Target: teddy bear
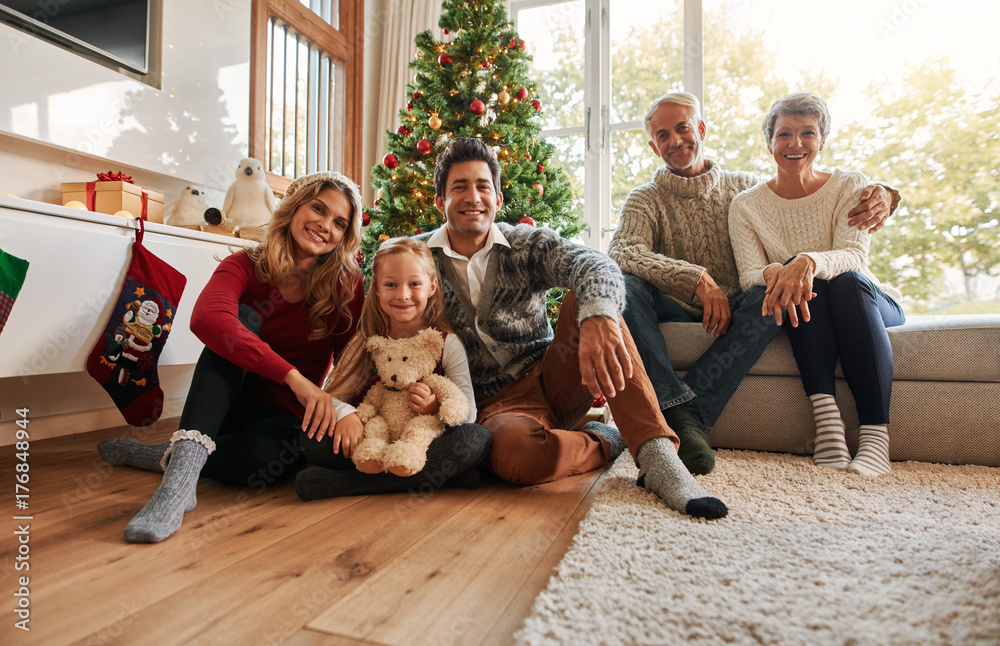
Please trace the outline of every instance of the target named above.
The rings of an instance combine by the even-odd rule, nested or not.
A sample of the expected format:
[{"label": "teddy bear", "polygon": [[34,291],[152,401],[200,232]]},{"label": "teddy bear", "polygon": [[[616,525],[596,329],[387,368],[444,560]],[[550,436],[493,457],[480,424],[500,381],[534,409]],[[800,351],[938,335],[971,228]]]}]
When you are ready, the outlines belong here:
[{"label": "teddy bear", "polygon": [[[393,339],[383,336],[372,336],[366,342],[379,378],[367,393],[356,411],[364,425],[365,437],[353,452],[352,458],[359,471],[367,473],[389,472],[399,476],[409,476],[423,469],[426,461],[426,452],[431,442],[441,434],[445,424],[452,425],[465,422],[470,404],[461,389],[447,377],[434,373],[444,349],[444,335],[433,328],[425,328],[410,338]],[[440,406],[437,415],[419,415],[411,410],[408,384],[418,381],[427,384],[435,393]]]}]

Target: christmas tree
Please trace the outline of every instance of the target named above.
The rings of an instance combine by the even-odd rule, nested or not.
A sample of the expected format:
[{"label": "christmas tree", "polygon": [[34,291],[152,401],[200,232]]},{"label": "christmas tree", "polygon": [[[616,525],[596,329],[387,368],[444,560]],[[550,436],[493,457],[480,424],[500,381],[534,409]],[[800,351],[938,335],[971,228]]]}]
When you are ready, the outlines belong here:
[{"label": "christmas tree", "polygon": [[583,226],[568,210],[573,195],[553,157],[554,147],[540,136],[539,112],[544,108],[529,73],[526,47],[509,22],[502,2],[495,0],[444,0],[440,25],[447,41],[436,41],[429,30],[414,39],[419,52],[409,66],[415,71],[414,81],[407,85],[406,107],[399,112],[401,125],[396,132],[387,132],[387,150],[381,162],[371,170],[377,199],[368,214],[362,252],[367,264],[381,240],[433,230],[444,224],[444,216],[435,208],[433,177],[436,156],[456,137],[477,137],[492,148],[501,166],[501,190],[505,201],[496,221],[548,226],[567,238],[576,235]]}]

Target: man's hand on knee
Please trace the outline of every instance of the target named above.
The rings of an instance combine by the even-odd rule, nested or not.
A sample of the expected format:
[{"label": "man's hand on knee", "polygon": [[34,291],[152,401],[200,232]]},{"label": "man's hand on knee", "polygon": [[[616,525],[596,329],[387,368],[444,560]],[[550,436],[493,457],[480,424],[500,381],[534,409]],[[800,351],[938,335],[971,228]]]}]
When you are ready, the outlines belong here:
[{"label": "man's hand on knee", "polygon": [[593,316],[584,320],[580,327],[579,365],[583,383],[596,399],[603,394],[609,399],[625,388],[625,379],[632,376],[632,363],[625,344],[618,321],[606,316]]},{"label": "man's hand on knee", "polygon": [[695,291],[696,296],[701,302],[703,306],[703,326],[706,331],[717,338],[726,333],[730,325],[732,316],[728,298],[707,271],[702,274]]}]

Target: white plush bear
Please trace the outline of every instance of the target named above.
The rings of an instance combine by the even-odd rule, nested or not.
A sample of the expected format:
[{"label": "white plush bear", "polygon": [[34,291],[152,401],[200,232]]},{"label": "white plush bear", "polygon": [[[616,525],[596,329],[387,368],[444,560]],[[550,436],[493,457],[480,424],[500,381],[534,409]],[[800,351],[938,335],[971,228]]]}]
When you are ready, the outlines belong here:
[{"label": "white plush bear", "polygon": [[240,227],[262,227],[269,223],[275,207],[274,195],[267,183],[263,166],[260,161],[252,158],[246,158],[241,161],[235,174],[236,178],[227,190],[222,210],[228,225],[234,227],[238,236]]},{"label": "white plush bear", "polygon": [[[423,469],[429,444],[442,433],[444,424],[454,425],[465,421],[469,410],[469,402],[459,387],[448,378],[434,373],[444,347],[444,335],[432,328],[426,328],[410,338],[396,339],[379,336],[370,337],[365,345],[371,353],[380,380],[370,388],[358,410],[359,416],[365,427],[365,438],[354,451],[352,458],[359,470],[366,473],[390,472],[400,476],[409,476]],[[407,385],[418,381],[427,384],[436,394],[440,406],[437,415],[418,415],[411,410]]]},{"label": "white plush bear", "polygon": [[164,210],[164,223],[169,225],[194,227],[206,223],[204,215],[208,207],[204,194],[200,189],[188,185],[183,190],[178,199],[168,204]]}]

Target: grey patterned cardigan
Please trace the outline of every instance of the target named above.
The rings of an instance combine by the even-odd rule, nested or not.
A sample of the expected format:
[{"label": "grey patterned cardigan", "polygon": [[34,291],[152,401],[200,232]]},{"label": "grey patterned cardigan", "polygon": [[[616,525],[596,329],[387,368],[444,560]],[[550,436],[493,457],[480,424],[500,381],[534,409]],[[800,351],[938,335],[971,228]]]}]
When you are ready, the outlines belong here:
[{"label": "grey patterned cardigan", "polygon": [[[465,345],[478,405],[490,398],[541,357],[553,338],[553,331],[546,317],[546,293],[553,287],[573,289],[578,301],[578,323],[591,316],[602,315],[617,319],[624,308],[626,294],[620,268],[603,253],[565,239],[550,229],[524,225],[512,226],[498,222],[498,228],[510,244],[510,248],[498,245],[491,251],[478,308],[474,308],[458,280],[452,264],[441,248],[432,249],[442,280],[442,293],[450,324]],[[425,241],[431,234],[425,233],[416,237]]]}]

